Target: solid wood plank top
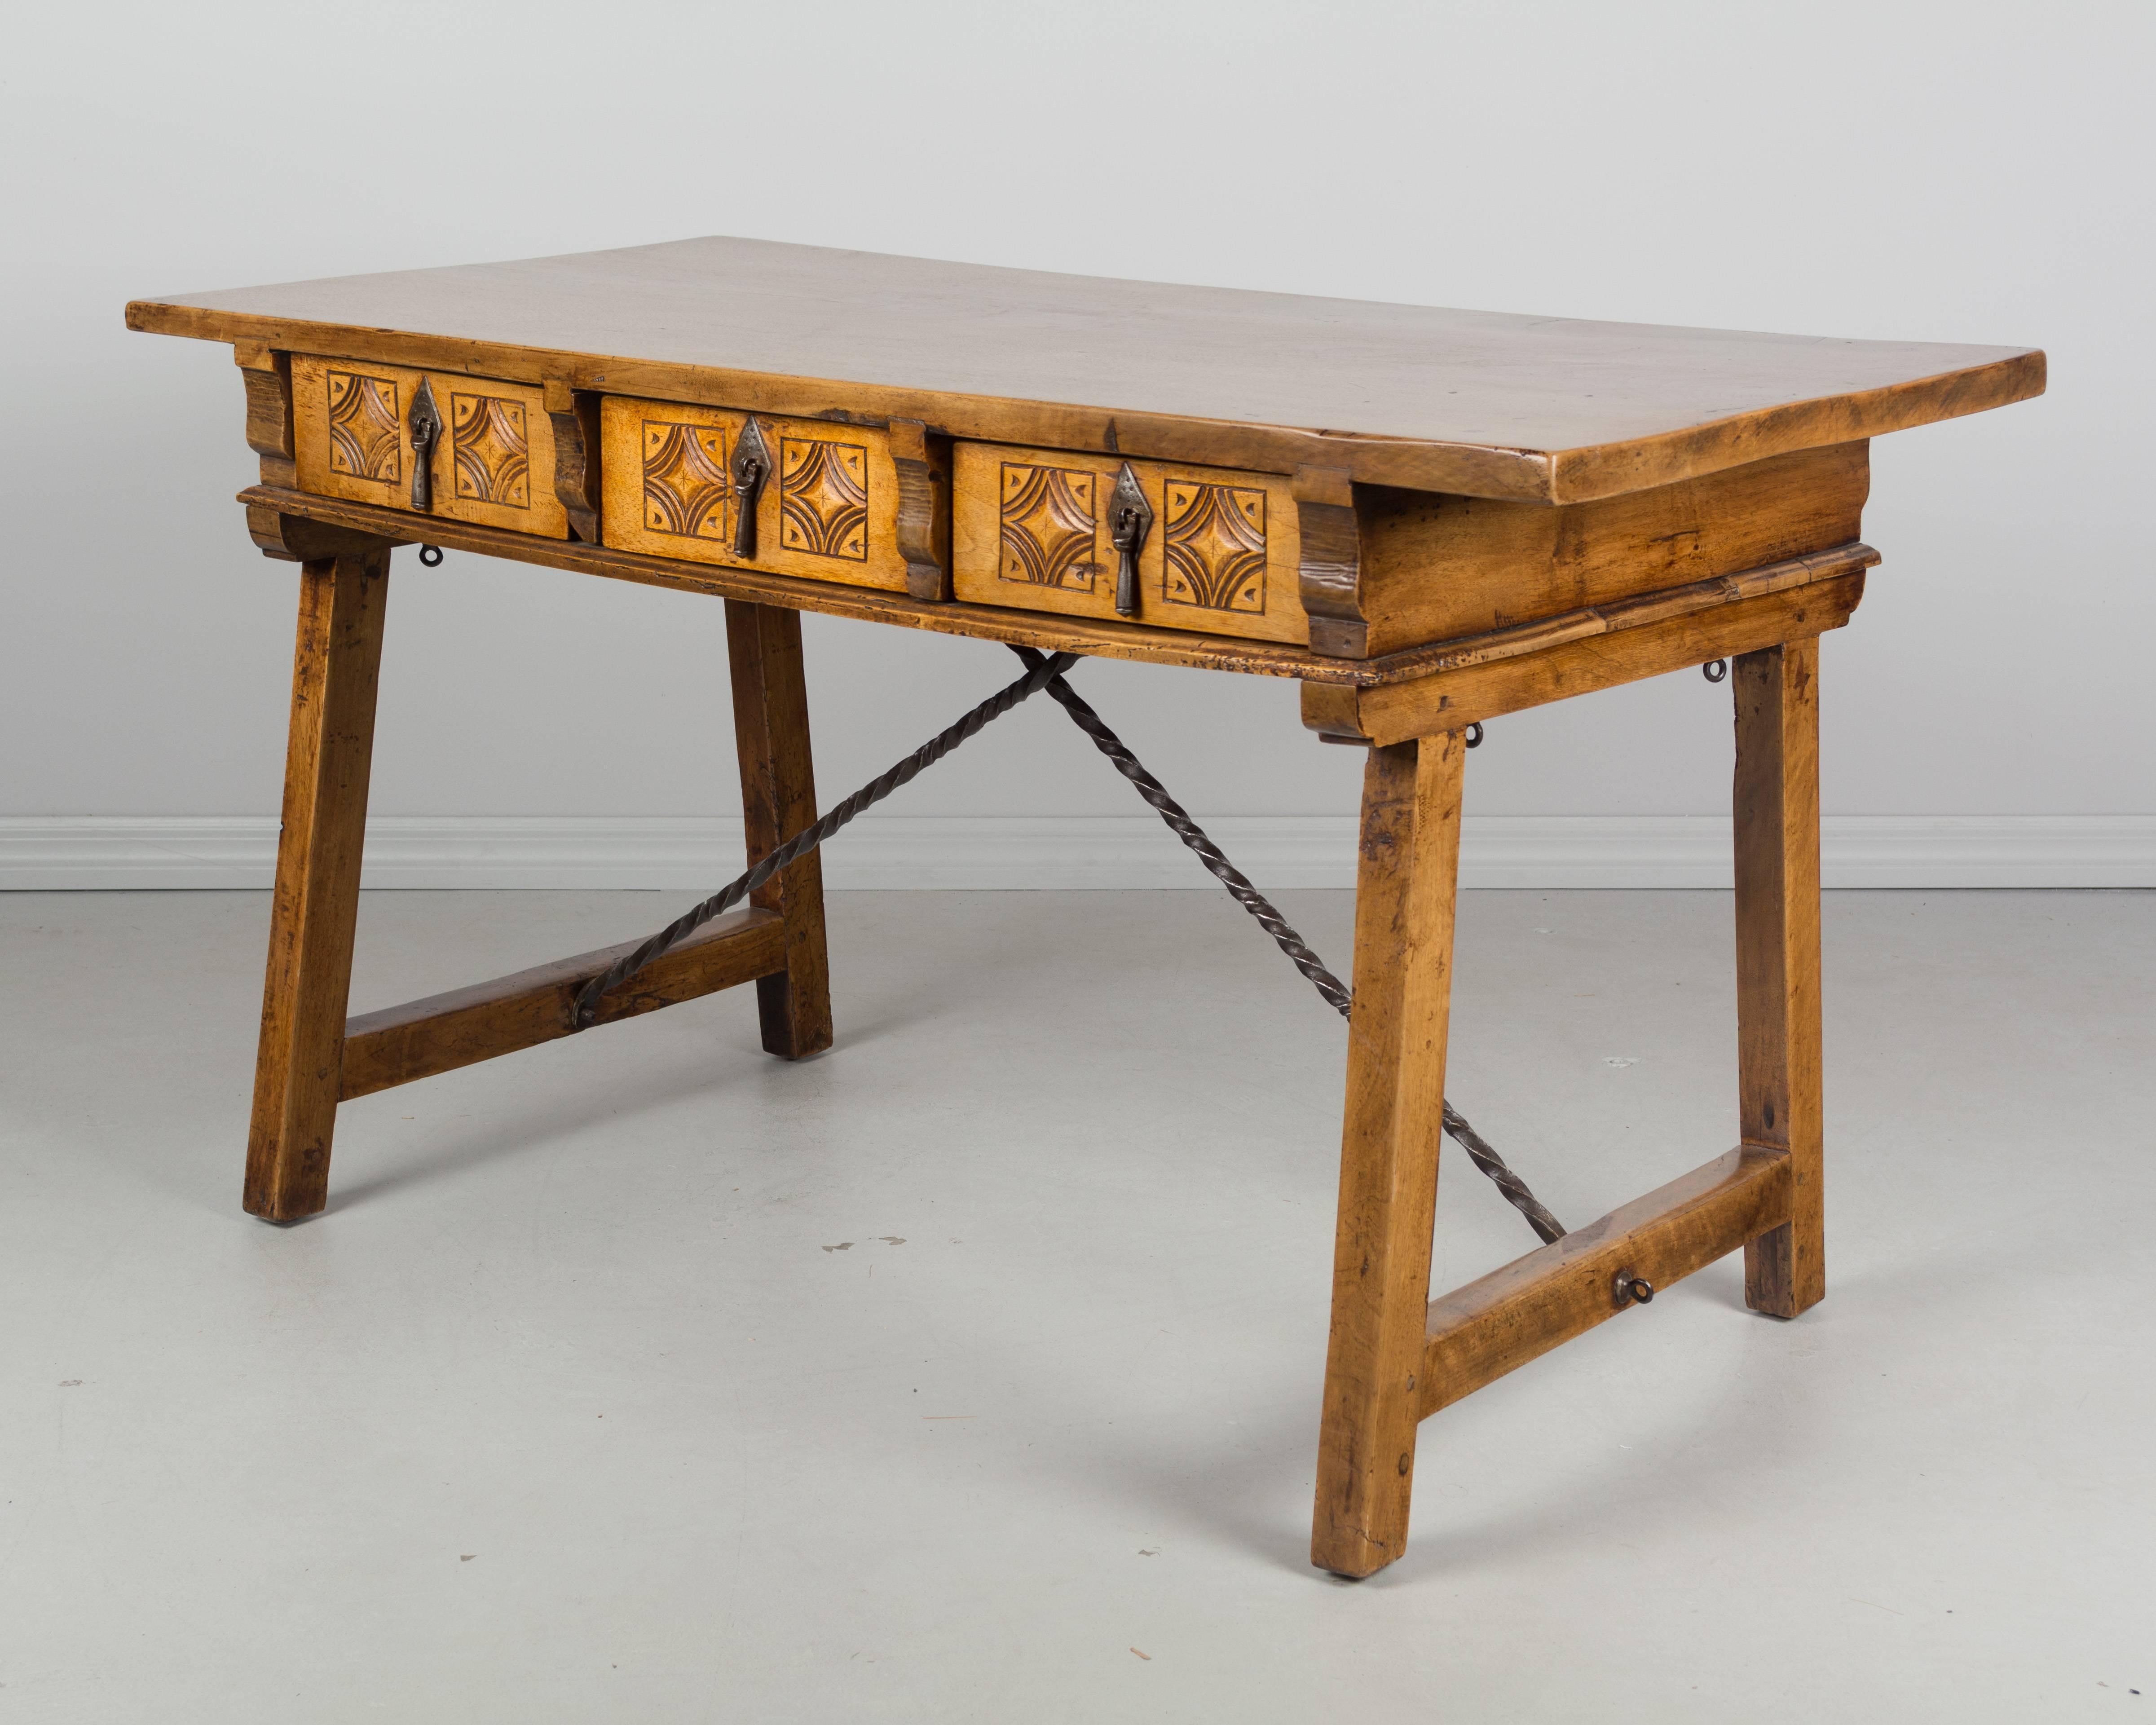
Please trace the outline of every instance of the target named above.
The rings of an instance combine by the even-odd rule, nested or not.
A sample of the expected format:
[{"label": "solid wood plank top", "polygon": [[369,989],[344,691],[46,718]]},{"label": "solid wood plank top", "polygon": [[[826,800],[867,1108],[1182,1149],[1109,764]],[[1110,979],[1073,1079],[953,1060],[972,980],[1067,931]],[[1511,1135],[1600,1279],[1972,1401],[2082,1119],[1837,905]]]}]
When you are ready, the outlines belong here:
[{"label": "solid wood plank top", "polygon": [[1287,471],[1299,465],[1336,466],[1365,481],[1537,501],[1583,501],[1677,480],[1793,449],[1850,441],[2023,399],[2043,390],[2045,356],[2030,349],[1774,335],[1460,311],[1059,275],[726,238],[706,238],[612,251],[355,276],[134,301],[126,312],[132,328],[776,412],[919,419],[957,435]]}]

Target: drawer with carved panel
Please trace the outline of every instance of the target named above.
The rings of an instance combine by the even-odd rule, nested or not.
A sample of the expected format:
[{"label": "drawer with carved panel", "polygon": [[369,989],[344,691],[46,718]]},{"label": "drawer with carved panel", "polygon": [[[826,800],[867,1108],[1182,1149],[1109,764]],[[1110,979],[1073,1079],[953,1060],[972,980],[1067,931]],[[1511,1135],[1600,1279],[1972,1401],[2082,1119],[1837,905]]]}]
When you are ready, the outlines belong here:
[{"label": "drawer with carved panel", "polygon": [[609,395],[601,404],[600,424],[603,543],[645,554],[937,598],[945,597],[943,484],[948,470],[940,444],[916,424],[898,420],[884,428]]},{"label": "drawer with carved panel", "polygon": [[569,537],[568,518],[555,491],[555,435],[541,388],[530,385],[358,361],[295,354],[290,362],[294,444],[299,488],[313,493],[557,538]]},{"label": "drawer with carved panel", "polygon": [[1307,644],[1310,628],[1297,589],[1301,547],[1298,511],[1289,480],[1283,475],[966,441],[956,446],[952,543],[953,596],[971,603],[1125,620],[1179,630]]}]

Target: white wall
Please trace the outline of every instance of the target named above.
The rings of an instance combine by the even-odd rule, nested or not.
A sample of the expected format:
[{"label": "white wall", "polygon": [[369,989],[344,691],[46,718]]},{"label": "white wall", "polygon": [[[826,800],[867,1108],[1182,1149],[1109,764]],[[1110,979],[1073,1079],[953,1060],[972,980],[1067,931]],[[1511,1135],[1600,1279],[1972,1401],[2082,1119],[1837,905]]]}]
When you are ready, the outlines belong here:
[{"label": "white wall", "polygon": [[[1593,317],[2046,347],[2053,382],[2046,399],[1881,441],[1866,535],[1887,557],[1854,627],[1826,644],[1825,806],[1839,815],[2142,816],[2156,813],[2146,656],[2156,617],[2142,505],[2156,390],[2148,190],[2156,6],[2059,3],[1260,4],[872,5],[224,4],[25,8],[8,26],[0,136],[6,193],[4,485],[13,525],[0,545],[0,817],[270,815],[278,801],[295,573],[254,555],[229,495],[252,476],[227,349],[123,331],[122,303],[141,295],[619,245],[716,231],[1049,269]],[[732,811],[720,607],[702,600],[457,556],[429,574],[403,556],[393,586],[373,807],[388,816],[670,816]],[[1727,700],[1689,675],[1500,721],[1474,764],[1472,813],[1705,814],[1727,806]],[[1292,685],[1101,663],[1081,673],[1097,703],[1201,814],[1337,817],[1353,807],[1358,758],[1301,732]],[[810,618],[819,780],[847,789],[1009,673],[1000,649]],[[1129,814],[1128,791],[1055,713],[1020,713],[905,794],[906,814]]]}]

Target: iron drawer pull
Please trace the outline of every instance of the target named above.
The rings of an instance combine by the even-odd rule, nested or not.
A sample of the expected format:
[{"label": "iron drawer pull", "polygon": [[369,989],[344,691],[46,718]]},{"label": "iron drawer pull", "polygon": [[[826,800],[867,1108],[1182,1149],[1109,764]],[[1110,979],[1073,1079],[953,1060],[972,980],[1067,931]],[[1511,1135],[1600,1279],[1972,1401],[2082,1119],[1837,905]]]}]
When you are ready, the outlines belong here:
[{"label": "iron drawer pull", "polygon": [[751,417],[739,437],[730,465],[736,495],[736,523],[732,548],[735,557],[753,562],[757,552],[756,511],[760,493],[768,476],[771,465],[767,446],[755,418]]},{"label": "iron drawer pull", "polygon": [[432,505],[431,455],[439,439],[444,424],[432,391],[430,380],[423,379],[413,401],[408,420],[413,459],[410,506],[417,511],[430,512]]},{"label": "iron drawer pull", "polygon": [[1127,461],[1122,467],[1111,498],[1110,540],[1120,556],[1114,608],[1120,616],[1134,618],[1139,610],[1137,558],[1153,520],[1153,511],[1147,501],[1132,466]]}]

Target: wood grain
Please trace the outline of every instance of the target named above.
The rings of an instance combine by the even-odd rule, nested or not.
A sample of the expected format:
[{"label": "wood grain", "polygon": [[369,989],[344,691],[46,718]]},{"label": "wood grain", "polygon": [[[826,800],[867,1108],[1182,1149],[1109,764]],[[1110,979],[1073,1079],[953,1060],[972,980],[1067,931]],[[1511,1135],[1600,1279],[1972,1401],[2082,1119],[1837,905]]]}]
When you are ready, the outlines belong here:
[{"label": "wood grain", "polygon": [[[1309,677],[1348,681],[1383,675],[1371,666],[1318,656],[1296,646],[1103,619],[1075,619],[973,604],[923,602],[906,594],[773,574],[747,567],[710,566],[428,519],[426,539],[447,548],[689,592],[742,598],[793,609],[1102,657],[1286,677]],[[381,507],[270,488],[250,487],[239,496],[251,514],[309,521],[410,539],[416,518]]]},{"label": "wood grain", "polygon": [[574,391],[551,381],[542,388],[543,403],[552,428],[555,458],[552,481],[555,495],[568,520],[571,536],[585,543],[600,542],[601,478],[600,397],[588,392]]},{"label": "wood grain", "polygon": [[302,564],[288,754],[244,1197],[247,1212],[282,1223],[319,1212],[326,1204],[359,883],[388,566],[388,550],[379,547]]},{"label": "wood grain", "polygon": [[[1303,680],[1307,692],[1426,681],[1434,673],[1544,654],[1551,647],[1697,613],[1710,616],[1743,600],[1795,587],[1818,585],[1877,562],[1877,552],[1861,544],[1532,625],[1360,661],[1342,660],[1289,645],[1093,619],[1075,619],[964,603],[932,604],[910,597],[766,574],[747,568],[703,567],[608,548],[541,540],[459,523],[429,521],[425,536],[448,548],[684,591],[742,598],[794,609],[1101,657]],[[259,538],[272,525],[288,533],[305,524],[408,542],[416,537],[413,517],[391,510],[257,486],[239,495]],[[1352,704],[1340,707],[1337,696],[1306,692],[1305,723],[1357,741]]]},{"label": "wood grain", "polygon": [[1362,609],[1362,536],[1353,480],[1346,469],[1306,466],[1297,470],[1290,485],[1297,511],[1300,540],[1297,572],[1297,594],[1307,617],[1310,644],[1319,653],[1359,660],[1371,656],[1369,630]]},{"label": "wood grain", "polygon": [[1666,619],[1573,639],[1547,649],[1438,672],[1409,681],[1358,689],[1306,680],[1301,691],[1304,725],[1319,732],[1385,744],[1437,732],[1819,634],[1844,625],[1861,598],[1865,578],[1861,570],[1729,602],[1694,608]]},{"label": "wood grain", "polygon": [[[352,1018],[344,1024],[340,1096],[346,1101],[574,1034],[574,1002],[583,985],[641,943],[640,939],[551,963],[516,973]],[[784,970],[787,943],[783,921],[776,912],[751,908],[719,916],[601,999],[593,1024],[609,1024]]]},{"label": "wood grain", "polygon": [[1397,1559],[1405,1550],[1423,1362],[1448,1028],[1464,742],[1457,732],[1371,751],[1366,767],[1358,862],[1353,988],[1332,1307],[1312,1550],[1316,1566],[1361,1578]]},{"label": "wood grain", "polygon": [[1345,468],[1358,482],[1548,503],[1588,501],[1994,407],[2042,392],[2044,356],[2026,349],[1860,341],[1586,321],[1060,275],[711,237],[621,250],[169,296],[128,306],[130,327],[231,341],[814,418],[832,409],[876,423],[908,418],[963,438],[1289,474],[1305,465]]},{"label": "wood grain", "polygon": [[[300,562],[386,550],[414,541],[410,516],[399,522],[400,531],[388,535],[300,514],[287,512],[270,505],[249,501],[245,507],[249,534],[267,558]],[[384,519],[394,519],[391,511],[379,511]]]},{"label": "wood grain", "polygon": [[1426,643],[1496,630],[1824,551],[1858,539],[1869,485],[1868,445],[1860,443],[1794,454],[1601,501],[1553,507],[1365,486],[1360,494],[1360,562],[1351,590],[1342,593],[1338,572],[1323,570],[1321,591],[1334,617],[1363,621],[1360,656],[1378,657]]},{"label": "wood grain", "polygon": [[951,535],[952,449],[951,439],[932,433],[918,421],[893,420],[889,428],[889,445],[898,486],[895,529],[898,550],[906,566],[906,592],[916,599],[940,603],[952,598]]},{"label": "wood grain", "polygon": [[1614,1292],[1619,1271],[1645,1279],[1658,1292],[1785,1221],[1790,1211],[1788,1158],[1771,1151],[1743,1147],[1430,1304],[1421,1384],[1421,1414],[1424,1418],[1633,1306],[1620,1303]]},{"label": "wood grain", "polygon": [[[743,802],[747,861],[755,863],[816,821],[817,814],[799,614],[782,608],[728,600],[726,614],[735,729]],[[788,1059],[806,1058],[829,1048],[833,1040],[820,851],[810,851],[757,890],[751,902],[781,914],[785,934],[784,963],[757,983],[762,1041],[766,1050]]]},{"label": "wood grain", "polygon": [[[756,557],[742,560],[732,551],[735,495],[726,468],[749,415],[690,404],[608,396],[601,408],[604,542],[609,547],[722,567],[752,568],[814,581],[907,592],[909,567],[896,526],[901,487],[885,429],[759,415],[760,429],[778,465],[757,500]],[[855,488],[865,495],[858,505],[850,501]]]},{"label": "wood grain", "polygon": [[[450,548],[724,598],[748,855],[762,856],[815,815],[800,611],[1090,655],[1300,679],[1304,721],[1329,740],[1367,742],[1338,1215],[1311,1551],[1320,1567],[1361,1578],[1405,1551],[1419,1420],[1619,1312],[1641,1280],[1665,1288],[1742,1244],[1750,1305],[1788,1317],[1824,1295],[1815,638],[1849,620],[1876,555],[1859,541],[1871,437],[2040,394],[2046,357],[2035,351],[1612,325],[1057,276],[721,239],[582,255],[296,284],[131,304],[130,327],[234,342],[264,483],[241,494],[255,543],[302,566],[290,740],[247,1172],[247,1209],[285,1221],[324,1207],[337,1101],[572,1033],[575,993],[626,946],[346,1020],[389,544],[422,536]],[[1453,1294],[1429,1299],[1467,724],[1718,658],[1734,658],[1740,1147]],[[765,1048],[798,1059],[832,1041],[820,860],[809,855],[603,1004],[602,1023],[754,978]],[[1127,461],[1152,501],[1136,623],[1116,614],[1106,500]],[[774,463],[753,521],[736,521],[726,456],[752,417]],[[445,412],[438,465],[413,474],[408,409],[422,387]],[[734,527],[763,550],[751,564],[732,554]],[[430,479],[440,506],[418,515],[408,501]]]},{"label": "wood grain", "polygon": [[[1143,461],[1130,463],[1156,518],[1138,556],[1139,623],[1161,628],[1203,627],[1217,634],[1301,644],[1310,638],[1298,583],[1301,534],[1292,484],[1277,475]],[[953,595],[963,603],[1049,612],[1104,622],[1115,620],[1116,555],[1109,543],[1106,511],[1122,459],[1065,451],[960,442],[957,446],[952,528]]]},{"label": "wood grain", "polygon": [[[741,598],[792,608],[1077,654],[1302,680],[1307,687],[1344,690],[1422,681],[1440,671],[1542,654],[1550,647],[1697,612],[1709,615],[1740,601],[1793,587],[1817,584],[1876,563],[1877,552],[1861,544],[1522,628],[1360,661],[1345,660],[1291,646],[1099,619],[1072,619],[963,603],[939,605],[891,594],[735,569],[706,568],[610,549],[536,540],[454,522],[429,523],[427,538],[449,548],[695,593]],[[288,532],[300,523],[412,541],[414,518],[376,507],[258,486],[239,494],[252,526],[277,522]],[[1353,708],[1325,704],[1337,697],[1306,696],[1305,722],[1322,732],[1353,725]],[[1342,737],[1366,741],[1342,727]]]},{"label": "wood grain", "polygon": [[290,356],[253,344],[236,346],[234,357],[241,373],[246,397],[246,441],[259,459],[260,478],[264,484],[297,486]]},{"label": "wood grain", "polygon": [[[459,520],[558,540],[568,536],[568,517],[552,485],[557,469],[554,429],[542,388],[517,383],[300,353],[291,361],[299,485],[305,492],[397,510],[421,521]],[[413,459],[408,413],[422,381],[429,382],[447,425],[431,453],[432,508],[423,513],[409,509]],[[363,393],[369,404],[363,413],[348,408]]]},{"label": "wood grain", "polygon": [[1732,670],[1738,752],[1733,787],[1740,1114],[1744,1142],[1786,1154],[1791,1168],[1791,1199],[1788,1223],[1747,1246],[1747,1300],[1753,1308],[1783,1318],[1794,1317],[1825,1296],[1817,675],[1818,641],[1807,638],[1740,656]]},{"label": "wood grain", "polygon": [[1655,590],[1543,619],[1411,648],[1366,661],[1358,686],[1375,687],[1413,681],[1440,671],[1462,670],[1542,653],[1558,646],[1687,617],[1710,616],[1720,608],[1869,570],[1880,562],[1878,552],[1859,541],[1763,566],[1677,587]]}]

